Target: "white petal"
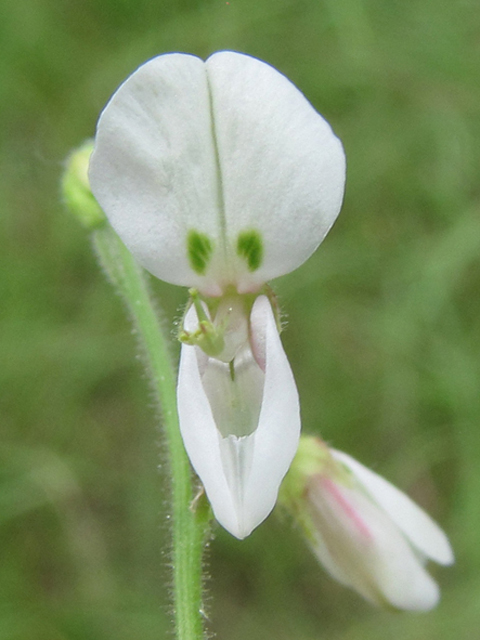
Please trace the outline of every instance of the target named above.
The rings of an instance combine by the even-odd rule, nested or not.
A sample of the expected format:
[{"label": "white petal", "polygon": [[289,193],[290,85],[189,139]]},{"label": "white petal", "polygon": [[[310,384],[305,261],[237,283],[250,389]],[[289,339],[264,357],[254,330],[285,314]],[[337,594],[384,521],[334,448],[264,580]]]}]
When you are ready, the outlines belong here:
[{"label": "white petal", "polygon": [[405,494],[386,480],[343,452],[332,450],[334,457],[346,465],[365,487],[379,506],[383,508],[393,521],[415,547],[426,557],[440,564],[447,565],[453,563],[454,559],[450,544],[445,534],[433,520]]},{"label": "white petal", "polygon": [[389,605],[397,609],[414,610],[428,610],[435,606],[439,597],[438,587],[426,571],[414,551],[389,517],[380,508],[358,489],[351,489],[337,485],[331,480],[314,478],[309,489],[312,519],[318,533],[318,545],[314,545],[314,550],[331,574],[344,584],[355,589],[367,599],[378,605]]},{"label": "white petal", "polygon": [[222,179],[222,187],[228,237],[234,249],[239,233],[250,229],[259,230],[264,246],[264,259],[258,270],[250,272],[237,260],[238,291],[246,291],[270,279],[292,271],[305,261],[319,245],[337,217],[342,202],[345,177],[345,160],[342,145],[329,126],[294,85],[274,68],[251,57],[231,52],[219,52],[210,57],[206,63],[213,101],[215,127]]},{"label": "white petal", "polygon": [[[252,323],[255,331],[265,332],[266,364],[263,398],[257,427],[253,433],[245,436],[225,435],[228,431],[224,425],[216,426],[211,404],[203,384],[195,347],[182,346],[177,392],[180,426],[186,449],[193,466],[203,483],[217,520],[229,531],[240,539],[245,537],[268,516],[275,503],[280,484],[295,453],[298,442],[300,424],[297,392],[290,368],[282,347],[271,308],[267,299],[262,296],[255,302],[252,314]],[[194,313],[193,306],[189,313]]]},{"label": "white petal", "polygon": [[196,472],[202,481],[216,518],[224,527],[234,535],[241,538],[243,532],[239,523],[233,496],[225,474],[220,445],[220,436],[215,424],[207,396],[203,387],[196,352],[197,348],[187,345],[182,345],[177,388],[177,400],[181,432],[187,453]]},{"label": "white petal", "polygon": [[[96,142],[89,173],[92,190],[116,231],[141,264],[158,277],[174,284],[197,287],[206,295],[220,295],[227,285],[235,285],[240,292],[254,291],[269,279],[291,271],[305,261],[320,243],[337,216],[343,195],[345,163],[342,147],[326,122],[289,81],[270,66],[248,56],[222,51],[206,61],[184,54],[166,54],[147,62],[123,83],[104,110],[98,123]],[[192,232],[209,246],[204,263],[196,266],[189,255],[189,236]],[[195,255],[202,258],[201,248]]]},{"label": "white petal", "polygon": [[254,331],[263,324],[265,328],[265,347],[266,363],[263,401],[257,430],[253,435],[255,440],[252,465],[245,492],[245,500],[249,507],[250,525],[252,529],[262,522],[274,507],[280,485],[296,453],[300,434],[300,412],[298,394],[294,378],[282,345],[270,303],[265,296],[259,296],[254,304],[251,316],[251,322]]},{"label": "white petal", "polygon": [[122,84],[105,108],[98,122],[95,149],[91,159],[89,175],[92,190],[118,234],[140,263],[158,277],[173,284],[200,287],[205,294],[218,295],[219,289],[216,282],[195,272],[188,261],[187,238],[189,231],[195,230],[207,235],[216,246],[220,244],[217,173],[211,118],[210,100],[204,62],[193,56],[182,54],[167,54],[155,58],[144,64]]}]

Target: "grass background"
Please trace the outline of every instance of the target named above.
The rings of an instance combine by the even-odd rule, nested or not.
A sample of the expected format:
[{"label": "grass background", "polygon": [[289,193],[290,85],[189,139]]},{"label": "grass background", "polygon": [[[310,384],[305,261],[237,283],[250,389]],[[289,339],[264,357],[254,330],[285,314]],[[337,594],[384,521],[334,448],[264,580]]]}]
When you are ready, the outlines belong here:
[{"label": "grass background", "polygon": [[[324,575],[289,522],[273,516],[241,544],[218,528],[209,553],[211,627],[223,640],[322,640],[443,640],[475,638],[480,624],[480,392],[480,195],[479,190],[480,14],[476,0],[58,0],[3,0],[0,6],[0,354],[0,640],[156,640],[170,637],[169,584],[165,491],[168,481],[161,467],[158,422],[124,310],[97,267],[86,233],[64,211],[58,193],[65,155],[93,133],[98,113],[119,83],[143,61],[164,51],[186,51],[205,57],[217,49],[236,49],[266,60],[288,76],[330,122],[343,141],[348,159],[348,186],[342,214],[320,250],[298,271],[275,282],[290,323],[283,338],[301,393],[304,431],[318,434],[379,471],[409,493],[441,523],[452,539],[458,561],[453,569],[433,569],[442,587],[443,601],[436,611],[424,615],[380,613]],[[154,283],[170,323],[187,295],[181,289]]]}]

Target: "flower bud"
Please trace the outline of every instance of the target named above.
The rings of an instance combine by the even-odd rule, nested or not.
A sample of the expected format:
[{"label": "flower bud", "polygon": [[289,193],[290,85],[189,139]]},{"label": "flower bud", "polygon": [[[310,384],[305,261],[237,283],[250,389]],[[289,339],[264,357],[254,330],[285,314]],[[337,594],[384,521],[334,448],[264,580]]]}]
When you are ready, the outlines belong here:
[{"label": "flower bud", "polygon": [[90,157],[93,150],[93,141],[86,141],[81,147],[71,153],[67,161],[66,168],[62,180],[62,190],[65,202],[68,208],[87,229],[92,230],[104,225],[106,221],[106,217],[92,193],[90,187],[88,176],[88,169]]},{"label": "flower bud", "polygon": [[330,574],[341,583],[354,589],[372,603],[389,608],[420,611],[432,609],[439,600],[439,588],[423,566],[428,559],[446,565],[453,563],[453,554],[446,536],[434,521],[402,492],[346,454],[330,448],[318,438],[303,437],[296,457],[282,487],[280,500],[297,518],[314,553]]}]

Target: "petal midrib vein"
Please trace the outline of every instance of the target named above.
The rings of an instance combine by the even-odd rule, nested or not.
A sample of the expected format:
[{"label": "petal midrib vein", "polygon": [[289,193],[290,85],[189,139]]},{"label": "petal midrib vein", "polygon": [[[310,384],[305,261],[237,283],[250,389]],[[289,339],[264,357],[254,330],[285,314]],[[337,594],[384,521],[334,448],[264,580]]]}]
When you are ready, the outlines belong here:
[{"label": "petal midrib vein", "polygon": [[227,226],[225,200],[222,169],[218,141],[215,117],[213,91],[208,72],[206,68],[206,77],[210,114],[211,133],[213,142],[214,160],[216,188],[216,204],[220,234],[220,250],[222,255],[224,267],[226,271],[227,278],[231,278],[231,268],[229,258],[227,235]]}]

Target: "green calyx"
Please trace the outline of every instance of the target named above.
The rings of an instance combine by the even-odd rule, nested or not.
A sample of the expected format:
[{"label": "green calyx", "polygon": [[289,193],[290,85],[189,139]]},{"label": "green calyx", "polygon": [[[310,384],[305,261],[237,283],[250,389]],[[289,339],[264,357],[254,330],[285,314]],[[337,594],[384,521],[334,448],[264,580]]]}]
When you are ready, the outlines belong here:
[{"label": "green calyx", "polygon": [[208,317],[203,306],[199,293],[195,288],[189,290],[191,304],[195,305],[195,308],[199,322],[198,327],[195,331],[191,332],[181,329],[179,336],[179,340],[183,343],[194,346],[199,346],[205,353],[211,357],[216,357],[224,350],[224,329],[215,325]]},{"label": "green calyx", "polygon": [[339,484],[350,486],[352,482],[351,472],[342,464],[334,459],[327,444],[318,437],[312,436],[301,436],[297,452],[289,470],[286,475],[281,487],[279,495],[279,502],[292,512],[297,513],[304,501],[306,492],[310,483],[315,476],[321,476],[328,477]]},{"label": "green calyx", "polygon": [[62,178],[61,185],[63,197],[66,204],[71,213],[78,219],[83,226],[90,230],[93,230],[104,226],[106,222],[106,217],[92,193],[90,187],[88,176],[88,169],[90,157],[93,150],[93,142],[89,140],[76,150],[71,153],[67,160],[66,167]]},{"label": "green calyx", "polygon": [[328,446],[320,438],[312,436],[301,436],[298,449],[290,468],[285,477],[280,489],[277,503],[290,513],[301,528],[308,541],[315,547],[317,538],[316,529],[309,499],[309,487],[320,478],[328,477],[339,484],[348,485],[352,484],[351,474],[343,465],[334,459]]}]

